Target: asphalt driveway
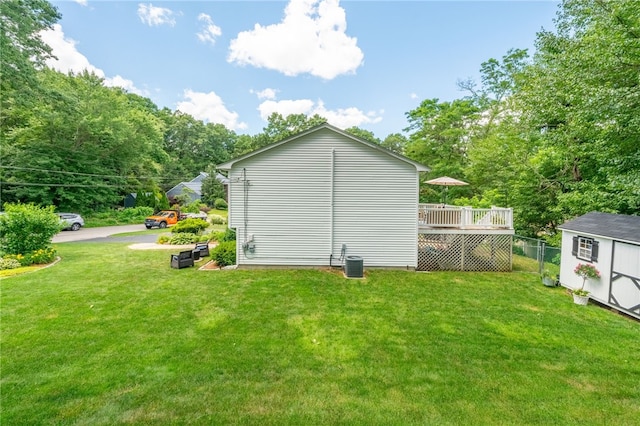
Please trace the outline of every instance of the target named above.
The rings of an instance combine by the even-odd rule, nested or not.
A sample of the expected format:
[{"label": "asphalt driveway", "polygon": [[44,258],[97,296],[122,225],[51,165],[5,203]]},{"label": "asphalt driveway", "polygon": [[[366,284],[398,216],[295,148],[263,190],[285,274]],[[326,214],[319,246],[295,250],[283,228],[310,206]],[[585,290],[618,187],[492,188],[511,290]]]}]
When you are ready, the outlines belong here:
[{"label": "asphalt driveway", "polygon": [[103,227],[91,228],[82,228],[77,231],[62,231],[53,237],[52,242],[59,243],[79,241],[92,242],[119,242],[142,243],[152,243],[157,242],[158,234],[139,235],[118,237],[113,235],[130,232],[143,231],[147,230],[143,224],[138,224],[134,225],[127,225]]}]

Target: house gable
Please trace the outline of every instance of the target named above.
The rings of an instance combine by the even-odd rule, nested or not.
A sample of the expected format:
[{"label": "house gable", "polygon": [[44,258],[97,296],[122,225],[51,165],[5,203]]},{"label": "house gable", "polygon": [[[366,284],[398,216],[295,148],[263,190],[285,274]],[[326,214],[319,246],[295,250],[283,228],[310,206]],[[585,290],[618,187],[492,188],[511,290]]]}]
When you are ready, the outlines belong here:
[{"label": "house gable", "polygon": [[237,163],[255,156],[261,155],[265,152],[269,151],[324,129],[327,129],[335,133],[376,150],[407,163],[411,164],[415,167],[417,171],[424,172],[430,171],[429,168],[406,157],[386,149],[376,144],[357,137],[327,123],[323,123],[293,136],[271,144],[264,147],[221,164],[216,167],[220,170],[229,170]]},{"label": "house gable", "polygon": [[[363,256],[365,265],[376,266],[415,267],[417,263],[417,206],[419,174],[425,167],[327,126],[320,126],[314,130],[229,162],[223,166],[229,170],[230,188],[229,226],[238,230],[238,260],[240,264],[271,265],[327,265],[332,254],[340,255],[342,244],[347,245],[347,254]],[[255,249],[251,252],[245,251],[249,244]]]}]

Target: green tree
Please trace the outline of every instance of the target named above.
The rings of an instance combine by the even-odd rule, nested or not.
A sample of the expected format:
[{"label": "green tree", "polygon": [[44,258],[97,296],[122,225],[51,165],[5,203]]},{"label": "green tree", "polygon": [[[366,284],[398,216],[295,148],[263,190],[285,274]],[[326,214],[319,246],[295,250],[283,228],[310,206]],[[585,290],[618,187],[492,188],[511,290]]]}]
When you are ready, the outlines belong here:
[{"label": "green tree", "polygon": [[382,141],[376,137],[374,133],[370,131],[362,129],[355,126],[345,129],[345,132],[349,133],[359,138],[367,141],[372,142],[378,145],[382,145]]},{"label": "green tree", "polygon": [[[405,152],[407,156],[431,168],[431,175],[435,177],[445,175],[457,178],[464,178],[464,173],[467,162],[467,151],[470,138],[470,133],[479,116],[479,109],[472,100],[463,99],[450,102],[441,102],[437,99],[427,99],[422,102],[419,107],[407,113],[410,126],[405,131],[411,132]],[[440,196],[438,189],[428,185],[421,184],[421,200],[426,201],[438,201]],[[454,189],[456,195],[464,195],[469,193],[468,187]]]},{"label": "green tree", "polygon": [[400,133],[394,133],[389,135],[382,141],[381,145],[385,148],[398,154],[404,154],[406,145],[408,144],[408,140],[405,136]]},{"label": "green tree", "polygon": [[261,133],[251,136],[243,135],[236,140],[233,153],[234,157],[240,156],[299,133],[326,122],[326,119],[318,115],[314,115],[310,117],[304,114],[292,114],[285,117],[278,113],[272,113],[268,118],[268,123]]},{"label": "green tree", "polygon": [[[530,178],[525,162],[535,151],[535,138],[524,137],[529,131],[520,118],[521,113],[514,101],[514,96],[521,87],[524,73],[528,64],[527,50],[511,49],[499,60],[492,58],[480,65],[481,83],[479,87],[471,80],[459,82],[459,87],[468,93],[467,99],[471,100],[480,109],[479,118],[468,129],[467,163],[465,169],[466,177],[479,204],[490,205],[512,206],[518,193],[514,188],[529,188],[530,181],[521,182],[521,180]],[[523,216],[516,215],[517,220]],[[541,219],[543,215],[537,214]]]},{"label": "green tree", "polygon": [[308,116],[304,114],[292,114],[285,117],[278,113],[273,113],[269,116],[267,125],[264,129],[263,133],[269,141],[269,143],[281,140],[326,122],[326,119],[318,115]]},{"label": "green tree", "polygon": [[45,60],[52,57],[51,48],[43,42],[39,34],[43,30],[51,28],[61,17],[57,9],[45,0],[2,0],[0,4],[0,91],[1,95],[0,100],[0,126],[5,126],[5,121],[9,118],[5,113],[12,108],[27,107],[35,100],[39,93],[39,83],[36,78],[38,69],[44,68]]},{"label": "green tree", "polygon": [[238,136],[222,124],[204,123],[185,113],[179,111],[173,112],[166,109],[159,113],[165,125],[164,142],[164,151],[168,155],[168,159],[164,165],[164,173],[167,178],[162,184],[163,190],[167,190],[180,182],[190,180],[211,166],[228,160],[235,147]]},{"label": "green tree", "polygon": [[141,184],[140,176],[146,176],[157,168],[149,153],[159,148],[162,140],[162,123],[150,113],[136,108],[121,89],[104,87],[102,79],[92,74],[66,75],[50,70],[45,70],[38,73],[41,86],[46,88],[48,96],[41,98],[38,104],[22,115],[22,121],[9,129],[2,141],[3,163],[3,200],[15,202],[19,201],[54,205],[65,210],[98,210],[119,205],[124,194],[135,191]]},{"label": "green tree", "polygon": [[640,66],[640,3],[636,1],[569,0],[563,2],[556,22],[557,30],[540,32],[537,41],[538,50],[532,66],[527,69],[522,89],[515,96],[522,112],[521,120],[526,123],[537,142],[538,152],[529,163],[540,189],[548,193],[548,210],[554,212],[553,223],[559,223],[568,218],[594,210],[634,214],[640,213],[640,146],[637,142],[640,138],[640,103],[638,99],[638,70]]},{"label": "green tree", "polygon": [[202,201],[208,205],[208,206],[213,207],[215,203],[216,199],[226,199],[227,197],[224,185],[216,178],[216,174],[215,170],[211,170],[208,176],[203,180],[201,189],[202,195]]}]

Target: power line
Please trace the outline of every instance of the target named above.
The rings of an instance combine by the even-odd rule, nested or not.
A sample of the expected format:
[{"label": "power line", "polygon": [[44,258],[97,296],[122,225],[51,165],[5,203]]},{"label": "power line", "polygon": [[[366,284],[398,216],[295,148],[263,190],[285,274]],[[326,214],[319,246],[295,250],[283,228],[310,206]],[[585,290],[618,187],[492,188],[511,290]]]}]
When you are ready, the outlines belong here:
[{"label": "power line", "polygon": [[[77,172],[62,171],[46,169],[12,166],[0,165],[0,168],[9,169],[28,171],[34,171],[52,173],[92,177],[112,178],[123,179],[143,179],[166,180],[170,181],[173,180],[178,180],[167,177],[153,176],[133,176],[111,175],[94,174]],[[182,179],[179,181],[185,181],[188,179]]]},{"label": "power line", "polygon": [[93,174],[76,172],[62,171],[35,168],[12,166],[8,166],[0,165],[0,168],[13,169],[17,170],[32,171],[39,171],[43,172],[65,174],[72,175],[87,176],[94,177],[117,178],[124,178],[121,176],[113,175],[109,175]]},{"label": "power line", "polygon": [[51,187],[67,187],[90,188],[120,188],[125,185],[117,185],[83,184],[68,184],[46,183],[41,183],[19,182],[0,182],[0,186],[4,185],[7,186],[28,186]]}]

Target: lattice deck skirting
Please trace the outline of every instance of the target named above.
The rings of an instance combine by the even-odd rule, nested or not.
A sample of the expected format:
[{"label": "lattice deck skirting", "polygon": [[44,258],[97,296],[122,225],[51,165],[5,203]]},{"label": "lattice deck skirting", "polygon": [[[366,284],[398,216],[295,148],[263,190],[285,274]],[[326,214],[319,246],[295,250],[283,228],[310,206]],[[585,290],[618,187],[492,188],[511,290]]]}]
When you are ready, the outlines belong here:
[{"label": "lattice deck skirting", "polygon": [[468,271],[496,271],[501,272],[512,271],[512,235],[497,234],[493,235],[481,234],[418,234],[418,270],[428,271],[443,270]]}]

